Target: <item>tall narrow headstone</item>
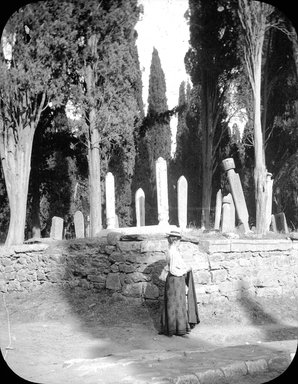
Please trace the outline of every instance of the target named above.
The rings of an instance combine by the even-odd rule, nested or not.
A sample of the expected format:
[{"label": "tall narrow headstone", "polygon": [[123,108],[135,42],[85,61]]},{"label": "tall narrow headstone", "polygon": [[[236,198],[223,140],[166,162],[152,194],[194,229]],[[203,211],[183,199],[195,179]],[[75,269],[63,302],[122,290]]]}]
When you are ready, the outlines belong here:
[{"label": "tall narrow headstone", "polygon": [[86,231],[86,237],[89,238],[90,236],[90,217],[88,214],[87,218]]},{"label": "tall narrow headstone", "polygon": [[74,215],[74,222],[75,232],[76,238],[84,238],[85,236],[84,224],[84,220],[83,213],[80,211],[76,211]]},{"label": "tall narrow headstone", "polygon": [[114,177],[112,173],[108,172],[106,175],[105,181],[106,197],[106,215],[107,227],[108,229],[113,228],[115,228],[116,221],[115,214],[115,190]]},{"label": "tall narrow headstone", "polygon": [[228,193],[228,195],[223,197],[223,204],[222,211],[223,209],[222,222],[222,232],[233,232],[235,229],[235,208],[232,195]]},{"label": "tall narrow headstone", "polygon": [[276,228],[278,232],[287,233],[289,232],[285,215],[283,212],[279,213],[274,215],[275,218]]},{"label": "tall narrow headstone", "polygon": [[278,232],[277,229],[275,217],[276,216],[272,214],[271,217],[271,221],[272,231],[274,232]]},{"label": "tall narrow headstone", "polygon": [[178,205],[178,220],[179,226],[181,229],[185,229],[187,225],[187,212],[188,192],[188,184],[186,178],[182,175],[178,180],[177,185]]},{"label": "tall narrow headstone", "polygon": [[64,222],[62,218],[55,216],[52,219],[50,234],[50,237],[53,239],[58,240],[62,240],[63,236],[63,228]]},{"label": "tall narrow headstone", "polygon": [[215,217],[215,221],[214,228],[215,230],[219,230],[220,226],[221,217],[222,211],[222,193],[221,189],[217,191],[216,198],[216,202]]},{"label": "tall narrow headstone", "polygon": [[140,188],[136,191],[135,195],[135,199],[136,219],[136,227],[145,226],[145,196],[144,192],[142,188]]},{"label": "tall narrow headstone", "polygon": [[169,217],[168,194],[167,168],[166,161],[161,157],[159,157],[156,162],[156,174],[157,192],[158,214],[159,225],[168,225]]},{"label": "tall narrow headstone", "polygon": [[119,218],[117,214],[115,214],[115,228],[119,228]]},{"label": "tall narrow headstone", "polygon": [[266,230],[269,231],[270,227],[272,211],[272,190],[273,184],[272,175],[271,173],[267,173],[266,182],[266,187],[267,185],[266,192],[267,196],[266,205]]},{"label": "tall narrow headstone", "polygon": [[222,161],[224,169],[227,173],[227,175],[231,189],[234,202],[236,209],[237,215],[240,221],[244,228],[244,232],[249,232],[248,213],[246,204],[239,175],[234,171],[235,167],[234,161],[232,158],[228,158]]}]

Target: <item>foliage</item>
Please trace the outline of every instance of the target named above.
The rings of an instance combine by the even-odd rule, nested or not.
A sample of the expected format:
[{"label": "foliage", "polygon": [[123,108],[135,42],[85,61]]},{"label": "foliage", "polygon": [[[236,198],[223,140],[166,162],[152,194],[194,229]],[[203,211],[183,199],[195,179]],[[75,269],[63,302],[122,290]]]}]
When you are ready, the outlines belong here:
[{"label": "foliage", "polygon": [[[38,209],[37,215],[39,215],[39,225],[43,236],[49,237],[50,232],[51,220],[53,216],[58,216],[63,218],[66,223],[70,223],[76,210],[81,210],[87,219],[89,211],[89,206],[86,181],[87,177],[86,150],[72,133],[72,128],[65,114],[64,108],[60,108],[43,114],[35,134],[33,145],[31,164],[31,173],[29,189],[29,216],[27,220],[27,231],[29,236],[33,225],[37,225],[33,221],[34,209]],[[37,208],[34,207],[34,198],[38,199]]]},{"label": "foliage", "polygon": [[[135,150],[134,145],[134,131],[142,117],[142,103],[140,99],[141,85],[138,59],[135,41],[136,37],[134,29],[139,13],[136,1],[87,1],[76,0],[69,2],[46,1],[24,7],[10,21],[6,29],[5,39],[9,39],[13,47],[13,61],[2,60],[1,84],[6,92],[2,94],[2,103],[11,107],[1,121],[13,116],[16,121],[21,116],[35,122],[35,128],[43,109],[48,115],[41,128],[42,145],[39,149],[36,140],[32,168],[35,183],[39,183],[38,190],[41,195],[42,225],[48,224],[52,215],[67,216],[82,205],[69,199],[76,187],[78,194],[81,186],[85,201],[87,181],[85,166],[88,142],[88,127],[90,107],[96,106],[96,125],[100,132],[100,141],[95,144],[101,148],[101,156],[105,173],[111,168],[119,175],[117,198],[118,209],[126,212],[119,215],[129,223],[131,219],[129,191],[134,167]],[[84,118],[70,127],[75,133],[75,137],[67,130],[52,128],[57,122],[57,116],[53,116],[53,108],[69,101],[70,99]],[[86,69],[90,64],[94,70],[95,81],[91,89],[86,92],[87,78]],[[34,195],[32,178],[31,177],[30,196],[30,204]],[[7,102],[8,98],[20,101],[19,105]],[[89,43],[91,39],[97,41],[96,50]],[[88,203],[83,203],[86,217],[88,214]],[[31,102],[22,110],[24,99]],[[65,143],[63,149],[58,143]],[[13,95],[14,89],[20,93]],[[75,145],[76,151],[69,148]],[[30,218],[27,229],[30,230]],[[63,192],[58,194],[59,187]],[[103,183],[104,173],[101,177]]]},{"label": "foliage", "polygon": [[292,44],[286,35],[277,30],[272,30],[272,46],[268,53],[267,61],[269,62],[268,75],[268,85],[270,88],[270,93],[267,98],[267,103],[266,124],[263,129],[266,129],[266,163],[268,170],[274,174],[282,167],[284,162],[296,151],[297,145],[297,109],[298,89],[296,77],[296,70],[293,58],[292,49]]},{"label": "foliage", "polygon": [[67,3],[53,2],[40,2],[27,5],[12,15],[7,24],[2,35],[0,51],[0,108],[1,112],[0,121],[0,147],[2,164],[10,206],[10,223],[6,241],[8,245],[14,243],[19,243],[23,242],[26,214],[26,205],[30,168],[30,161],[33,137],[42,112],[51,105],[53,108],[62,103],[65,97],[66,77],[65,59],[68,53],[67,42],[71,32],[68,25],[63,26],[56,14],[69,15],[70,8]]},{"label": "foliage", "polygon": [[189,83],[182,82],[179,87],[178,114],[178,120],[176,138],[176,150],[173,158],[170,162],[169,171],[169,191],[170,205],[173,209],[170,213],[172,217],[173,223],[178,224],[177,217],[177,182],[180,176],[184,175],[188,183],[188,222],[198,223],[198,198],[201,194],[201,168],[200,164],[201,150],[200,134],[198,130],[199,108],[200,93],[197,86],[192,88]]},{"label": "foliage", "polygon": [[146,138],[149,154],[149,158],[152,174],[154,174],[155,161],[161,156],[166,160],[170,160],[171,150],[171,134],[169,122],[160,122],[157,120],[159,115],[160,115],[168,110],[166,94],[166,87],[165,76],[161,64],[157,49],[153,48],[149,79],[148,110],[147,114],[148,119],[152,121],[151,125],[147,127]]},{"label": "foliage", "polygon": [[[96,124],[100,132],[100,145],[102,157],[107,158],[114,147],[125,145],[127,140],[131,139],[131,133],[137,114],[136,92],[139,87],[139,72],[135,49],[135,35],[133,29],[138,17],[138,12],[136,1],[104,1],[100,3],[94,0],[89,1],[75,0],[76,8],[72,17],[72,24],[75,31],[76,51],[72,52],[76,69],[71,74],[73,82],[71,97],[73,103],[78,109],[87,124],[81,124],[77,133],[85,143],[88,139],[87,129],[88,123],[88,115],[91,105],[96,107]],[[86,67],[91,62],[94,76],[95,76],[91,91],[87,91],[87,78]],[[93,52],[88,42],[93,39],[95,44]]]},{"label": "foliage", "polygon": [[193,84],[199,87],[200,95],[200,131],[202,139],[201,154],[203,188],[202,193],[202,225],[209,227],[210,223],[210,210],[212,190],[212,177],[219,163],[217,153],[223,136],[226,130],[224,105],[225,95],[230,83],[237,73],[236,69],[239,63],[236,53],[236,46],[238,34],[238,28],[235,13],[235,1],[218,2],[214,0],[206,2],[190,0],[189,5],[190,40],[191,46],[185,58],[186,68],[191,77]]},{"label": "foliage", "polygon": [[298,203],[297,205],[298,195],[297,193],[298,189],[298,152],[296,151],[292,156],[287,159],[279,171],[274,181],[274,190],[273,209],[275,213],[285,212],[287,223],[292,230],[297,230],[298,218]]},{"label": "foliage", "polygon": [[[116,212],[120,217],[120,224],[131,223],[131,198],[129,192],[134,167],[135,155],[134,131],[138,126],[141,115],[140,82],[141,76],[135,42],[136,36],[134,27],[138,19],[139,13],[136,0],[124,1],[104,1],[99,4],[97,1],[87,1],[77,0],[76,3],[81,11],[73,15],[72,22],[77,32],[76,38],[77,46],[73,54],[77,70],[72,73],[72,100],[84,119],[80,122],[77,134],[80,139],[91,151],[99,146],[102,165],[101,178],[102,185],[106,172],[110,170],[116,172],[117,206]],[[92,141],[92,135],[96,129],[98,133],[98,140]],[[90,115],[91,110],[95,113],[95,119],[91,122]],[[88,156],[90,162],[90,152]]]},{"label": "foliage", "polygon": [[165,77],[157,50],[154,48],[152,54],[149,82],[148,107],[147,114],[140,128],[137,140],[137,154],[134,183],[136,189],[141,187],[144,191],[146,197],[145,201],[146,207],[146,224],[156,224],[157,220],[157,208],[155,178],[155,163],[158,158],[162,157],[169,162],[171,155],[171,141],[170,116],[176,111],[169,111],[167,106]]},{"label": "foliage", "polygon": [[[18,124],[14,124],[21,115],[23,125],[33,120],[37,121],[40,104],[43,109],[46,104],[51,102],[51,106],[60,105],[65,97],[63,90],[65,86],[65,61],[67,54],[66,48],[71,30],[57,18],[57,14],[69,15],[71,11],[66,2],[43,1],[27,5],[11,16],[3,32],[1,48],[0,77],[1,101],[2,120],[4,125],[2,129],[10,128],[17,129]],[[5,52],[10,45],[12,52],[11,58]]]}]

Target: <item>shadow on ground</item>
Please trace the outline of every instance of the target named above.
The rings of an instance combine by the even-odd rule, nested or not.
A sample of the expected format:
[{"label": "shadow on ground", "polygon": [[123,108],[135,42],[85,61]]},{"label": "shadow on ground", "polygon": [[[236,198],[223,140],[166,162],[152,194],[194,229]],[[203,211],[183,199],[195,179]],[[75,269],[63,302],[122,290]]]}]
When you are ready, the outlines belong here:
[{"label": "shadow on ground", "polygon": [[[262,328],[262,340],[266,341],[289,340],[298,339],[298,326],[288,325],[294,321],[297,325],[298,306],[297,299],[290,299],[286,300],[286,306],[280,298],[273,297],[269,298],[264,298],[262,302],[252,296],[247,289],[244,289],[242,281],[239,284],[239,290],[240,294],[238,298],[238,302],[242,308],[245,316],[251,325]],[[265,305],[268,309],[264,309]]]}]

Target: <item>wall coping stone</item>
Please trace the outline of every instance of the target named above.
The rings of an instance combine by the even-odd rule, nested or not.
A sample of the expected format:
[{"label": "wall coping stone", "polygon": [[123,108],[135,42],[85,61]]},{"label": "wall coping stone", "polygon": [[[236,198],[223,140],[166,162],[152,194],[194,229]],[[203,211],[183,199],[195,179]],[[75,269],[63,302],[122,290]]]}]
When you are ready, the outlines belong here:
[{"label": "wall coping stone", "polygon": [[298,249],[298,242],[287,239],[277,239],[279,240],[271,239],[210,239],[208,240],[204,240],[199,242],[200,244],[207,253],[216,253],[221,252],[223,253],[234,252],[271,251],[282,251],[294,249]]},{"label": "wall coping stone", "polygon": [[49,244],[41,243],[36,243],[32,244],[26,244],[7,246],[0,246],[0,257],[5,256],[9,256],[14,254],[30,252],[36,252],[43,251],[49,247]]},{"label": "wall coping stone", "polygon": [[[209,253],[250,252],[278,251],[297,250],[298,248],[298,240],[294,239],[209,239],[203,240],[199,239],[198,246],[203,248],[203,251]],[[167,248],[167,239],[150,239],[137,242],[125,241],[126,242],[118,241],[116,242],[120,251],[138,251],[142,253],[150,251],[160,251],[165,252]],[[55,245],[48,242],[40,243],[33,243],[10,246],[0,246],[0,257],[16,255],[20,253],[43,251]],[[82,246],[86,241],[89,246],[90,239],[86,238],[85,241],[75,242],[76,247]],[[96,246],[105,242],[97,238],[96,241],[91,241],[93,246]],[[61,245],[65,245],[64,241],[60,241]],[[158,245],[158,249],[155,249],[155,244]]]}]

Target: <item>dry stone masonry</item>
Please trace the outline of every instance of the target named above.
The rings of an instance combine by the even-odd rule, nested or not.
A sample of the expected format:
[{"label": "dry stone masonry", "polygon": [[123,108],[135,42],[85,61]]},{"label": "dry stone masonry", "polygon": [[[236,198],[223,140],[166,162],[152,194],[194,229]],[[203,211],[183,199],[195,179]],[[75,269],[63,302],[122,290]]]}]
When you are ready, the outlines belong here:
[{"label": "dry stone masonry", "polygon": [[[97,290],[107,289],[121,296],[136,298],[142,301],[146,300],[153,301],[161,300],[164,283],[158,278],[165,263],[168,241],[164,238],[145,239],[141,241],[120,241],[120,233],[110,233],[105,241],[98,239],[85,239],[55,242],[51,244],[35,244],[0,248],[0,293],[16,291],[32,290],[44,284],[75,287],[76,286]],[[214,304],[223,306],[225,302],[235,300],[242,294],[248,294],[255,297],[298,297],[298,240],[261,240],[219,239],[217,240],[200,240],[199,244],[188,242],[181,242],[181,250],[185,261],[193,267],[198,303],[203,305]]]}]

